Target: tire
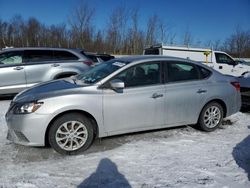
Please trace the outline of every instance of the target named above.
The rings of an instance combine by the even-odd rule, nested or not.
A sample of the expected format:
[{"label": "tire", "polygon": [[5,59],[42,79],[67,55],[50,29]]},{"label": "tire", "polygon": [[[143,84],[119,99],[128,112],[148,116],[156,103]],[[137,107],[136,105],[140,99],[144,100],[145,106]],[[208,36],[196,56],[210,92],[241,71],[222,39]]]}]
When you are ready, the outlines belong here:
[{"label": "tire", "polygon": [[55,120],[49,130],[48,136],[49,142],[52,148],[56,151],[61,154],[68,155],[73,155],[78,154],[84,151],[89,148],[89,147],[92,143],[94,138],[94,134],[93,125],[89,119],[83,115],[78,113],[69,113],[62,116]]},{"label": "tire", "polygon": [[223,119],[223,109],[221,105],[219,103],[215,102],[211,102],[204,106],[204,107],[201,112],[199,117],[198,124],[199,128],[204,131],[209,132],[213,131],[219,127]]}]

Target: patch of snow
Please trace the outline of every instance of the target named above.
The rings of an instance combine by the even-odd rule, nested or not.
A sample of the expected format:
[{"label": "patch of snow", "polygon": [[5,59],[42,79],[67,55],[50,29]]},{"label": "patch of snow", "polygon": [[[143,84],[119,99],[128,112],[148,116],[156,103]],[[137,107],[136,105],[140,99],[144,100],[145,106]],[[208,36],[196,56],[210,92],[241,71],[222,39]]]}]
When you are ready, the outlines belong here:
[{"label": "patch of snow", "polygon": [[250,138],[249,134],[250,130],[250,115],[246,113],[238,113],[226,119],[224,124],[220,128],[213,132],[209,133],[202,132],[188,126],[178,128],[174,128],[105,138],[100,141],[96,140],[89,150],[81,155],[75,156],[62,156],[53,151],[51,148],[41,148],[27,147],[13,144],[6,140],[7,129],[4,117],[10,101],[0,101],[0,187],[22,187],[26,188],[41,187],[112,187],[134,187],[139,188],[164,187],[221,187],[228,188],[237,187],[250,188]]}]

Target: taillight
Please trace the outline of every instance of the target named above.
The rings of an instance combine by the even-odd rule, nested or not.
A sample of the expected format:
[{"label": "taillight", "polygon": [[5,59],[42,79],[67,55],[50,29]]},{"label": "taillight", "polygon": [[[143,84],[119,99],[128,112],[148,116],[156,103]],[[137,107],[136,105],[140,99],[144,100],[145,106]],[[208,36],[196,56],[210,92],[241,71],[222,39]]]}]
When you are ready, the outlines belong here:
[{"label": "taillight", "polygon": [[235,88],[237,91],[240,91],[240,83],[238,82],[231,82],[231,83]]},{"label": "taillight", "polygon": [[85,61],[83,62],[85,65],[92,66],[93,64],[93,62],[89,61]]}]

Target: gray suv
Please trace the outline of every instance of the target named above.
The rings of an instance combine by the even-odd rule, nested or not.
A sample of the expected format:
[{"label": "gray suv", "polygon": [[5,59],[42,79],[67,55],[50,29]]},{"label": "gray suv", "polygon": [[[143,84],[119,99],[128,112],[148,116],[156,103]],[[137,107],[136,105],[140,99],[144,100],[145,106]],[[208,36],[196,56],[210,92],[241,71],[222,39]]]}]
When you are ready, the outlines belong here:
[{"label": "gray suv", "polygon": [[22,90],[41,82],[62,78],[67,77],[81,73],[86,70],[89,69],[92,64],[92,62],[87,58],[82,50],[75,49],[53,48],[12,48],[0,52],[0,95],[12,94],[16,94]]}]

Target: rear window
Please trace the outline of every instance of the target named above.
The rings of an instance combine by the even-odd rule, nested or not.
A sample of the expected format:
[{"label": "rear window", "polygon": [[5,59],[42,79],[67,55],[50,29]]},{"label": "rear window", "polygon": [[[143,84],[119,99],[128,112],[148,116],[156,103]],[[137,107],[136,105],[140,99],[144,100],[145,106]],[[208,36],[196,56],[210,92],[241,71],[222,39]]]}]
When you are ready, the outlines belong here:
[{"label": "rear window", "polygon": [[53,59],[53,51],[49,50],[25,50],[24,52],[24,56],[25,62],[35,62],[48,61],[52,61]]},{"label": "rear window", "polygon": [[96,56],[92,55],[86,55],[87,57],[95,63],[98,63],[98,60]]},{"label": "rear window", "polygon": [[78,60],[79,58],[75,55],[67,51],[54,51],[54,60]]},{"label": "rear window", "polygon": [[106,57],[105,55],[101,56],[102,55],[98,56],[104,61],[108,61],[109,60],[114,59],[114,56],[109,55],[111,56],[108,55]]},{"label": "rear window", "polygon": [[160,53],[160,49],[158,48],[149,48],[144,50],[144,55],[159,55]]},{"label": "rear window", "polygon": [[209,77],[211,75],[211,71],[208,70],[202,67],[199,67],[200,73],[200,75],[201,79],[205,79]]}]

